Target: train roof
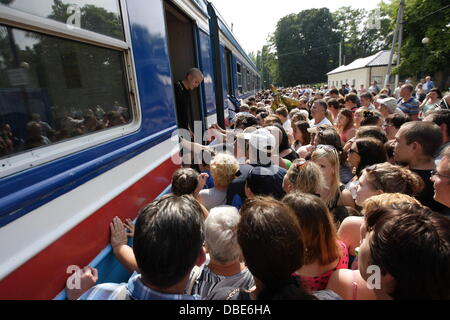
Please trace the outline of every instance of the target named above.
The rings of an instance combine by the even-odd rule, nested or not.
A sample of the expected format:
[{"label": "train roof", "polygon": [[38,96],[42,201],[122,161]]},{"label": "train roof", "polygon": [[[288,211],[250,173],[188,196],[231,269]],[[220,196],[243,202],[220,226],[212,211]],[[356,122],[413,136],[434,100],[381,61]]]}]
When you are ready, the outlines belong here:
[{"label": "train roof", "polygon": [[[232,33],[229,27],[220,13],[215,6],[211,3],[217,16],[218,20],[219,29],[223,34],[232,44],[235,48],[245,59],[248,64],[256,71],[258,70],[255,64],[248,55],[243,49],[237,40]],[[207,12],[207,7],[209,3],[207,0],[189,0],[194,4],[195,4],[200,11],[206,16],[209,17],[208,10]]]}]

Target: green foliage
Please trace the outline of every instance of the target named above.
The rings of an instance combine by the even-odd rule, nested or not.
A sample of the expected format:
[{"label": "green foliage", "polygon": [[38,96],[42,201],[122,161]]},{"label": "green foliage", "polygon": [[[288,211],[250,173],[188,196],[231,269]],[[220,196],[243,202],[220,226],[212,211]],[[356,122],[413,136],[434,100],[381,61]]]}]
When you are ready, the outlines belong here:
[{"label": "green foliage", "polygon": [[257,52],[256,65],[258,69],[261,73],[261,87],[267,89],[271,84],[280,85],[279,77],[278,62],[276,58],[276,54],[274,51],[273,45],[268,44],[268,45],[263,46],[262,50]]},{"label": "green foliage", "polygon": [[326,80],[326,74],[336,63],[336,48],[338,41],[338,36],[333,30],[333,19],[331,14],[327,8],[304,10],[297,14],[291,14],[282,18],[278,23],[274,33],[273,42],[277,50],[279,74],[282,86],[291,86],[302,83],[320,82]]},{"label": "green foliage", "polygon": [[[319,83],[327,80],[326,73],[339,66],[339,41],[343,43],[342,54],[346,64],[356,59],[370,55],[389,47],[392,36],[388,34],[392,27],[390,16],[391,7],[382,3],[379,10],[368,11],[363,9],[353,9],[349,7],[343,7],[332,13],[327,8],[303,10],[297,14],[293,13],[280,19],[272,36],[265,47],[273,49],[270,53],[275,56],[270,58],[270,63],[259,62],[258,67],[262,74],[271,73],[266,68],[270,67],[273,74],[277,70],[277,76],[281,85],[288,86],[303,84]],[[379,13],[376,18],[379,23],[376,27],[371,27],[366,24],[375,13]],[[258,53],[262,56],[264,50]]]},{"label": "green foliage", "polygon": [[[394,69],[394,73],[399,73],[400,77],[420,76],[425,73],[429,74],[433,74],[440,71],[448,74],[449,70],[450,52],[450,31],[448,26],[450,14],[450,8],[447,0],[409,0],[405,2],[403,37],[404,39],[401,51],[401,62],[399,67]],[[385,6],[393,20],[397,13],[398,3],[394,2]],[[422,44],[422,38],[427,37],[431,40],[426,45]]]}]

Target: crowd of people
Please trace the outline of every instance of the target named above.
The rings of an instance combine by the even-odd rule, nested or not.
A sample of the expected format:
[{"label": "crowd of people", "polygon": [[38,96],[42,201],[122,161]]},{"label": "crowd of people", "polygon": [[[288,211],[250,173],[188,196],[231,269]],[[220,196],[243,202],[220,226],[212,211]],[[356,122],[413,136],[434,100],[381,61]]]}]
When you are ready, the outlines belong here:
[{"label": "crowd of people", "polygon": [[[248,300],[309,300],[450,299],[450,94],[443,95],[429,84],[418,87],[406,82],[391,92],[391,88],[379,88],[375,82],[369,89],[296,87],[279,89],[282,94],[298,101],[296,108],[280,105],[273,107],[273,92],[265,90],[242,102],[238,113],[231,119],[229,127],[210,126],[208,146],[182,139],[183,154],[202,158],[200,162],[180,168],[173,175],[171,193],[153,201],[139,212],[136,224],[115,218],[110,226],[113,251],[119,261],[133,273],[126,284],[97,283],[97,270],[88,266],[77,276],[81,278],[81,288],[67,290],[69,299]],[[127,244],[129,236],[134,237],[133,247]],[[421,102],[415,98],[426,93]]]}]

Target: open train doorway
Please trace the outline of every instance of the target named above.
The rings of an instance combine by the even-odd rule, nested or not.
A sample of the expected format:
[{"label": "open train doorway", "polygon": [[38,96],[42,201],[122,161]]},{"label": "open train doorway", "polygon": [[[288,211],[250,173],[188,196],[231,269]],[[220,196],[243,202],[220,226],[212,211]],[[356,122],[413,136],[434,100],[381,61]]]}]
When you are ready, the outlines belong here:
[{"label": "open train doorway", "polygon": [[227,92],[229,96],[235,95],[234,92],[232,77],[232,54],[230,50],[226,48],[225,51],[226,74],[227,84]]},{"label": "open train doorway", "polygon": [[[194,24],[192,20],[175,7],[166,1],[164,1],[164,7],[168,39],[169,53],[172,75],[172,84],[184,78],[188,70],[193,67],[198,67],[197,64],[196,50],[194,32]],[[179,110],[179,106],[176,107],[177,120],[187,116],[186,111],[191,113],[190,119],[202,121],[203,116],[200,97],[200,87],[199,87],[192,92],[191,91],[192,109],[190,110]]]}]

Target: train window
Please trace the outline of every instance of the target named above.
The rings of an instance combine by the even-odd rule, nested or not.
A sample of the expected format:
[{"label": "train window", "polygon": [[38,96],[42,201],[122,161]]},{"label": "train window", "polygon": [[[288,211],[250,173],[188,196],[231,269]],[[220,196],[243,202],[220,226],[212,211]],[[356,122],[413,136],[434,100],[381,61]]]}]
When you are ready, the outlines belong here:
[{"label": "train window", "polygon": [[247,68],[246,75],[247,75],[246,77],[246,81],[247,85],[246,88],[247,90],[245,91],[249,91],[251,90],[250,81],[250,72]]},{"label": "train window", "polygon": [[129,107],[128,90],[125,66],[122,52],[15,28],[0,25],[0,158],[7,157],[23,152],[99,131],[126,124],[132,121],[132,113]]},{"label": "train window", "polygon": [[124,40],[124,33],[122,23],[120,8],[118,0],[102,0],[101,2],[97,0],[47,0],[33,1],[27,0],[6,0],[1,3],[15,9],[41,17],[58,21],[66,24],[71,28],[77,27],[98,33],[118,39]]},{"label": "train window", "polygon": [[241,95],[243,92],[243,82],[242,75],[241,64],[239,63],[237,63],[237,77],[238,87],[238,91]]}]

